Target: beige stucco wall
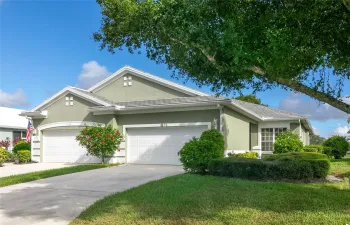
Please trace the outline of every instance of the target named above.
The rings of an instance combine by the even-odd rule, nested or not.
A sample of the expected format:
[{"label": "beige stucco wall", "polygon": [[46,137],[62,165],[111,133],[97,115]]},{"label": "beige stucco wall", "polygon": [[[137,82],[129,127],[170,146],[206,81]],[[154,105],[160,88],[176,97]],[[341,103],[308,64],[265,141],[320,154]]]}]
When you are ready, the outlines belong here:
[{"label": "beige stucco wall", "polygon": [[223,126],[226,145],[225,148],[228,150],[250,150],[250,123],[254,123],[256,122],[252,120],[245,116],[226,107],[223,109],[224,115],[223,122]]},{"label": "beige stucco wall", "polygon": [[181,97],[188,97],[189,95],[183,93],[155,83],[136,76],[130,75],[124,75],[127,77],[132,76],[132,81],[131,79],[132,85],[124,86],[124,82],[128,82],[130,80],[124,81],[123,77],[114,81],[101,89],[95,92],[97,94],[101,96],[116,102],[129,101],[141,100],[156,99],[168,98]]}]

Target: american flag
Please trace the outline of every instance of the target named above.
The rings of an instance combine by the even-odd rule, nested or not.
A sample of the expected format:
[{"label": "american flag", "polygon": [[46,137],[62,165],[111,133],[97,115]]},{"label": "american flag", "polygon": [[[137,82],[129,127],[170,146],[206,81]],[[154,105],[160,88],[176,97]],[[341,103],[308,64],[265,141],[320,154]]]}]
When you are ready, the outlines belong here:
[{"label": "american flag", "polygon": [[31,137],[31,133],[34,129],[34,128],[31,123],[32,122],[28,121],[28,125],[26,135],[26,141],[27,143],[30,142]]}]

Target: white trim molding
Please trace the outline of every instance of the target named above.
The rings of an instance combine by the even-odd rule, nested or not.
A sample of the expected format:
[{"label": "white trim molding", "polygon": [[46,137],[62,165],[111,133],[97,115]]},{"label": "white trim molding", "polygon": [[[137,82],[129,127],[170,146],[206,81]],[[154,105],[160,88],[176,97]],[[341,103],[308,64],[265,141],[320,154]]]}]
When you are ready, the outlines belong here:
[{"label": "white trim molding", "polygon": [[124,67],[120,69],[114,73],[110,76],[98,83],[89,89],[87,90],[90,92],[95,92],[101,89],[112,82],[122,77],[126,74],[129,73],[135,76],[137,76],[151,81],[162,85],[181,92],[184,93],[194,96],[208,96],[208,94],[187,87],[170,81],[153,75],[140,70],[138,70],[129,66],[124,66]]},{"label": "white trim molding", "polygon": [[51,123],[39,126],[37,127],[38,131],[42,131],[42,130],[51,128],[60,127],[78,127],[91,126],[95,126],[99,125],[103,126],[106,124],[101,123],[85,121],[66,121],[62,122],[59,122]]},{"label": "white trim molding", "polygon": [[156,127],[178,127],[195,126],[207,126],[209,130],[211,127],[211,122],[196,122],[194,123],[166,123],[148,124],[139,124],[127,125],[123,125],[123,135],[127,134],[126,133],[126,129],[129,128],[139,128]]},{"label": "white trim molding", "polygon": [[65,94],[70,93],[75,94],[75,95],[91,102],[99,104],[105,106],[111,106],[111,104],[98,98],[92,96],[82,92],[72,87],[68,86],[55,94],[51,97],[46,100],[31,110],[31,112],[37,111],[38,110],[51,102],[55,102],[54,100]]}]

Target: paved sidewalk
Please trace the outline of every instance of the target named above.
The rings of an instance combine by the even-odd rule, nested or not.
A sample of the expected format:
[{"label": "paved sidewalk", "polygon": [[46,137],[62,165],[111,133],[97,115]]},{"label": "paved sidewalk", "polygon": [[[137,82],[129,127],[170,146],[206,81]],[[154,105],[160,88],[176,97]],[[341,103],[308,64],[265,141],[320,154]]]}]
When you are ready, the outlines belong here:
[{"label": "paved sidewalk", "polygon": [[32,172],[40,171],[44,170],[60,168],[72,166],[76,165],[77,164],[63,163],[39,163],[23,164],[5,163],[3,167],[0,167],[0,177],[22,174]]}]

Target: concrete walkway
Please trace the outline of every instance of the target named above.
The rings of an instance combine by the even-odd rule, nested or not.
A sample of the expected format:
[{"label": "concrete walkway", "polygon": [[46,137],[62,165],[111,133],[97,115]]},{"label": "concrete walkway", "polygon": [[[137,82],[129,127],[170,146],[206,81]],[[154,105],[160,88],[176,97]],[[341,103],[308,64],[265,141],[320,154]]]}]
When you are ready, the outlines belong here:
[{"label": "concrete walkway", "polygon": [[120,192],[147,182],[178,174],[183,173],[182,166],[134,165],[123,166],[99,169],[49,178],[41,180],[0,188],[0,225],[25,225],[29,224],[38,225],[60,225],[67,224],[76,217],[88,206],[97,200],[114,192]]},{"label": "concrete walkway", "polygon": [[3,167],[0,167],[0,177],[22,174],[26,173],[39,171],[59,168],[73,166],[77,164],[61,163],[39,163],[23,164],[5,163]]}]

